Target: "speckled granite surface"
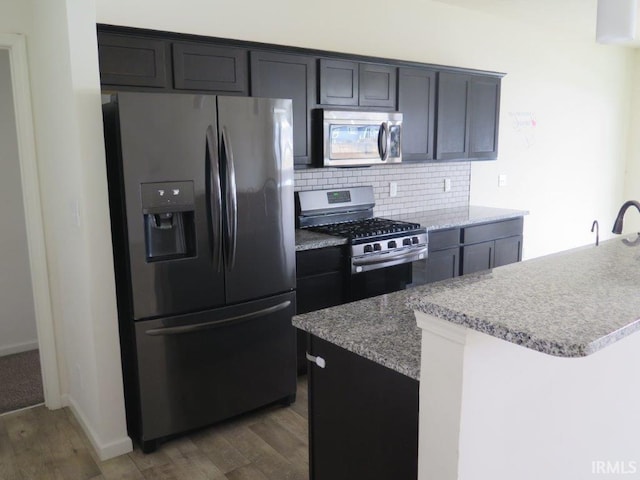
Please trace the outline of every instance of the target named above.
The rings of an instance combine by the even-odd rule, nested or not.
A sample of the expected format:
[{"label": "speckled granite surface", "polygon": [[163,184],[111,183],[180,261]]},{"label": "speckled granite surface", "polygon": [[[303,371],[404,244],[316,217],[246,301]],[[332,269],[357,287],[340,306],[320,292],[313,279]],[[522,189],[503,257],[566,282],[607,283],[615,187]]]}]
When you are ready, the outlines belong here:
[{"label": "speckled granite surface", "polygon": [[468,206],[468,207],[448,209],[433,210],[396,216],[391,218],[419,223],[428,230],[433,230],[451,228],[487,222],[503,220],[514,218],[526,215],[530,212],[523,210],[519,210],[477,206]]},{"label": "speckled granite surface", "polygon": [[415,379],[419,379],[420,361],[421,332],[417,325],[413,311],[408,305],[408,293],[410,289],[325,309],[293,317],[293,325],[321,338],[403,374]]},{"label": "speckled granite surface", "polygon": [[332,236],[303,229],[296,229],[295,233],[296,251],[308,250],[346,244],[348,242],[346,238]]},{"label": "speckled granite surface", "polygon": [[577,357],[589,355],[640,329],[640,246],[628,246],[619,238],[604,242],[598,247],[585,247],[498,268],[481,274],[470,275],[417,288],[409,292],[408,304],[412,308],[522,346],[552,355],[564,357]]},{"label": "speckled granite surface", "polygon": [[413,378],[419,379],[421,331],[416,325],[413,308],[435,316],[547,354],[564,357],[577,357],[589,355],[640,329],[640,246],[628,246],[618,238],[603,243],[598,247],[585,247],[432,284],[293,317],[294,325],[335,344]]}]

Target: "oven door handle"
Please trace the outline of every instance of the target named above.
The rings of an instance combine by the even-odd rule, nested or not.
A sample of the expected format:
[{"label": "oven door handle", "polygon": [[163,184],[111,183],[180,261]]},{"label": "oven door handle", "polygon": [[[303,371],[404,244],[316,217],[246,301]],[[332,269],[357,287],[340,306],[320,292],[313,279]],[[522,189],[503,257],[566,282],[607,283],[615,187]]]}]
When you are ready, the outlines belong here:
[{"label": "oven door handle", "polygon": [[413,249],[408,252],[403,251],[397,254],[392,255],[388,254],[384,254],[376,255],[371,257],[367,257],[360,259],[353,259],[353,266],[363,266],[374,265],[384,263],[391,261],[396,261],[422,254],[426,254],[428,251],[428,246],[420,249]]}]

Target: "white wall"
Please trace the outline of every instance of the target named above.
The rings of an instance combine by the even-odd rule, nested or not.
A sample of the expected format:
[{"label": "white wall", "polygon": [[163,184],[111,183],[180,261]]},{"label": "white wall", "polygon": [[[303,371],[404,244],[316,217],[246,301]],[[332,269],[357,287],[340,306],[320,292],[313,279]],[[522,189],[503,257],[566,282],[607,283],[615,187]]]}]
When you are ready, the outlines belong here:
[{"label": "white wall", "polygon": [[37,335],[27,245],[26,228],[24,216],[18,149],[9,56],[8,51],[0,49],[0,221],[3,225],[0,229],[0,306],[0,356],[16,353],[37,348]]},{"label": "white wall", "polygon": [[[640,201],[640,137],[637,133],[640,127],[640,49],[636,49],[634,53],[634,67],[632,80],[633,90],[633,95],[631,107],[632,111],[632,117],[630,123],[630,131],[634,133],[629,135],[629,152],[625,180],[625,191],[624,200],[630,200],[631,199]],[[625,216],[624,221],[624,232],[640,232],[640,213],[632,207]]]},{"label": "white wall", "polygon": [[[294,0],[215,2],[200,0],[169,1],[141,0],[134,3],[123,0],[97,0],[97,22],[281,44],[506,72],[502,93],[500,157],[496,162],[477,163],[472,166],[471,203],[530,210],[531,214],[525,221],[524,257],[532,257],[592,242],[591,221],[597,218],[602,224],[602,234],[606,237],[623,197],[632,55],[629,50],[594,44],[595,20],[592,32],[578,34],[560,29],[554,30],[526,20],[501,18],[428,0],[399,0],[390,11],[386,2],[369,2],[364,9],[362,3],[327,0],[317,7]],[[510,112],[532,112],[537,122],[531,147],[524,146],[525,137],[510,124]],[[508,174],[508,186],[498,189],[497,182],[498,173]],[[583,7],[595,13],[595,0],[583,2]]]}]

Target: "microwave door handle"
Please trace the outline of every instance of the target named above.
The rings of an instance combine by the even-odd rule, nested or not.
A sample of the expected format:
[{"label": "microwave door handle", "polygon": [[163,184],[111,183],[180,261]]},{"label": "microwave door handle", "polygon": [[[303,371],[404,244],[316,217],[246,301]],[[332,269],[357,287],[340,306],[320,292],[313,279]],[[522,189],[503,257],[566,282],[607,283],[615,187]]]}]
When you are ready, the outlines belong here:
[{"label": "microwave door handle", "polygon": [[380,126],[378,138],[378,149],[380,157],[382,161],[386,161],[388,157],[390,143],[389,128],[387,122],[382,122]]},{"label": "microwave door handle", "polygon": [[209,189],[208,196],[211,219],[212,247],[212,262],[217,271],[221,271],[222,243],[222,199],[220,175],[217,136],[212,125],[209,125],[206,131],[206,141],[208,157],[208,164],[206,167],[208,170],[207,180]]},{"label": "microwave door handle", "polygon": [[233,152],[229,136],[227,132],[226,127],[222,127],[222,150],[224,153],[224,157],[226,177],[226,230],[227,250],[226,254],[227,268],[230,271],[234,269],[236,257],[237,237],[238,208],[237,203],[237,191]]}]

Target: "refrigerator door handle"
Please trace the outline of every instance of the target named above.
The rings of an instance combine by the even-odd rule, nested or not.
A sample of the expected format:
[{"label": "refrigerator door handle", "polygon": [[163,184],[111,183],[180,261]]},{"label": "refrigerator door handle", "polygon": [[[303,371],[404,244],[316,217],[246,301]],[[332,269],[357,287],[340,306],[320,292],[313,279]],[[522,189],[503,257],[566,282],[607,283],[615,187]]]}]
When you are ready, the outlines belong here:
[{"label": "refrigerator door handle", "polygon": [[211,329],[225,327],[241,323],[277,312],[291,306],[291,300],[287,300],[276,305],[245,314],[231,317],[225,319],[212,321],[199,324],[159,328],[148,330],[144,333],[151,336],[172,335],[196,332]]},{"label": "refrigerator door handle", "polygon": [[219,273],[222,269],[222,250],[223,246],[222,239],[222,233],[223,229],[222,222],[222,195],[218,151],[217,136],[212,125],[209,125],[206,131],[206,138],[209,161],[209,174],[208,178],[209,186],[209,204],[211,213],[212,229],[212,257],[213,265]]},{"label": "refrigerator door handle", "polygon": [[226,229],[227,233],[226,240],[227,250],[226,261],[228,270],[233,270],[236,258],[238,213],[237,194],[234,160],[232,148],[226,127],[222,127],[222,150],[224,154],[226,181]]}]

